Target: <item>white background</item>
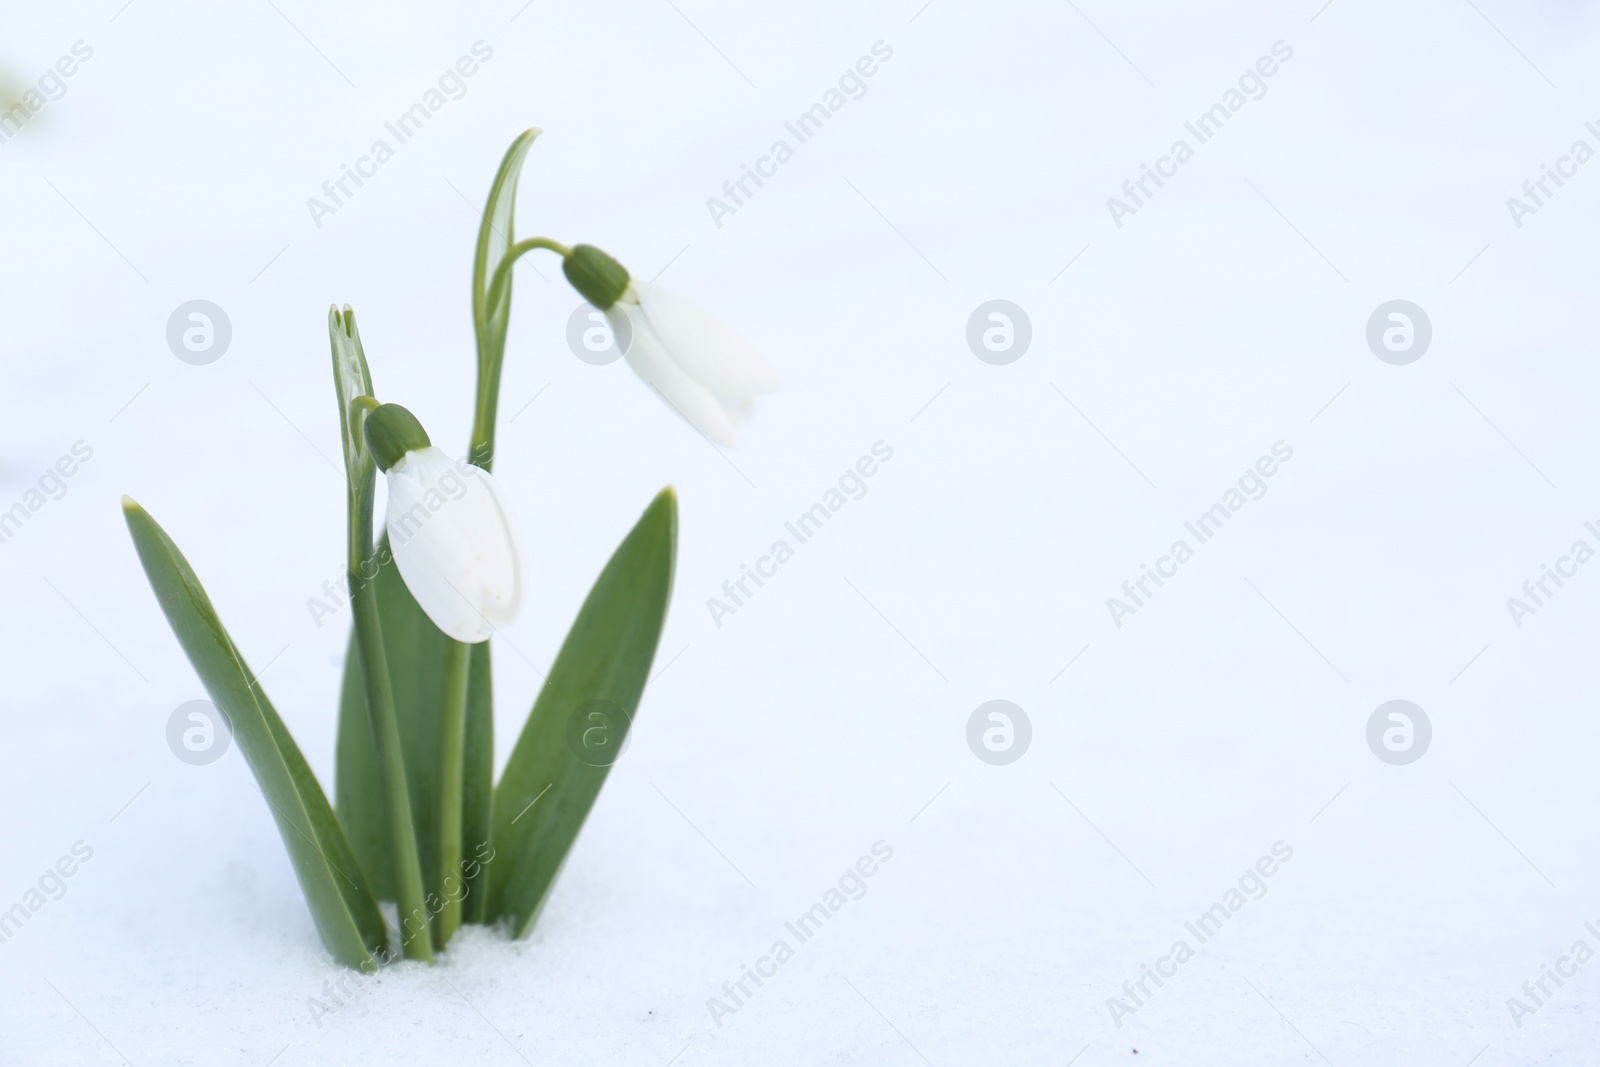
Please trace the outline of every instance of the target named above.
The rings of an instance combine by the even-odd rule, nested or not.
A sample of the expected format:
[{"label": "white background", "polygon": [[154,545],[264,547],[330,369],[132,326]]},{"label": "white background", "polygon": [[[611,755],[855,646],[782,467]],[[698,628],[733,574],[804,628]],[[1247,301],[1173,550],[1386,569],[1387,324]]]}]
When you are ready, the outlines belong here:
[{"label": "white background", "polygon": [[[1592,962],[1517,1026],[1506,1003],[1600,921],[1593,657],[1600,565],[1588,566],[1518,628],[1505,604],[1600,519],[1593,328],[1600,162],[1591,162],[1518,228],[1505,203],[1600,119],[1594,59],[1600,16],[1580,0],[1297,0],[1291,3],[813,3],[763,7],[706,0],[357,5],[102,0],[7,10],[0,62],[24,86],[82,39],[95,54],[1,154],[0,509],[81,439],[94,456],[0,551],[2,909],[80,839],[94,856],[0,952],[0,1060],[22,1064],[606,1063],[611,1064],[1572,1064],[1596,1043],[1600,962]],[[576,298],[548,255],[519,266],[496,469],[519,510],[536,571],[528,609],[495,645],[502,760],[589,582],[657,488],[678,486],[682,528],[674,604],[636,727],[531,938],[469,930],[434,969],[397,965],[327,1018],[307,1004],[343,973],[322,950],[270,817],[237,751],[204,768],[174,759],[164,729],[175,706],[204,695],[140,574],[116,501],[133,494],[181,545],[329,791],[345,613],[316,627],[305,602],[342,571],[343,498],[325,322],[330,301],[356,307],[380,396],[411,406],[441,444],[464,448],[473,386],[468,284],[479,209],[504,148],[527,125],[542,126],[520,186],[518,232],[593,243],[725,316],[764,350],[786,380],[728,454],[710,447],[625,367],[580,363],[563,339]],[[716,627],[704,604],[880,439],[895,456],[746,606]],[[494,57],[339,213],[314,225],[306,201],[481,39]],[[895,856],[780,974],[718,1026],[706,1003],[880,839]],[[1294,459],[1120,629],[1105,604],[1279,440]],[[1144,208],[1117,227],[1105,204],[1279,40],[1294,56]],[[715,225],[705,204],[879,40],[894,58],[736,214]],[[1294,858],[1120,1028],[1106,1005],[1280,839]],[[226,309],[234,342],[211,366],[180,363],[164,341],[172,309],[200,297]],[[1019,762],[989,767],[966,747],[968,715],[996,697],[1026,709],[1034,739]],[[1424,707],[1435,734],[1422,760],[1390,767],[1367,748],[1367,717],[1396,697]],[[979,362],[964,340],[969,314],[996,297],[1026,309],[1033,345],[1007,367]],[[1366,346],[1367,317],[1396,297],[1425,309],[1435,338],[1419,362],[1391,367]]]}]

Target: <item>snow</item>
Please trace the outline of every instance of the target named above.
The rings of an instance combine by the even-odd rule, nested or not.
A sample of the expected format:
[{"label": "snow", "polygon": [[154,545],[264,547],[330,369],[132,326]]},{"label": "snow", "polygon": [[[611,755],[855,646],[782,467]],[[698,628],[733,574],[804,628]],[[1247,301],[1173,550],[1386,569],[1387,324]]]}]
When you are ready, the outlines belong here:
[{"label": "snow", "polygon": [[[1600,950],[1593,654],[1600,569],[1562,560],[1600,524],[1593,309],[1600,167],[1563,159],[1592,132],[1600,16],[1578,0],[1249,3],[742,4],[210,5],[137,1],[8,9],[0,61],[14,87],[33,85],[81,40],[93,53],[0,153],[7,251],[0,286],[5,382],[0,509],[53,493],[0,547],[5,743],[0,749],[0,906],[42,904],[0,947],[0,1062],[109,1064],[534,1063],[681,1064],[1572,1064],[1596,1045],[1600,962],[1575,967],[1574,943]],[[193,766],[167,748],[168,716],[202,693],[141,576],[116,503],[129,492],[175,537],[330,792],[336,696],[349,616],[307,609],[341,573],[343,504],[325,322],[330,301],[355,306],[381,398],[408,404],[442,445],[464,449],[472,397],[468,280],[478,210],[505,145],[541,125],[520,190],[518,233],[589,242],[722,314],[761,347],[785,378],[729,453],[711,448],[626,369],[574,359],[564,338],[577,300],[549,255],[518,267],[496,471],[521,516],[535,579],[522,618],[495,641],[502,760],[588,584],[656,489],[675,483],[683,508],[675,601],[631,746],[614,770],[531,938],[468,929],[434,969],[405,963],[358,982],[322,950],[267,810],[237,752]],[[314,220],[307,206],[481,40],[493,56],[336,211]],[[968,316],[995,298],[1025,309],[1033,339],[1020,360],[993,366],[967,347]],[[200,298],[226,310],[233,340],[215,363],[182,362],[165,340],[172,310]],[[1026,710],[1032,743],[1014,763],[986,764],[967,747],[968,717],[997,698]],[[1418,361],[1391,365],[1367,347],[1368,317],[1397,298],[1426,311],[1433,341]],[[1425,709],[1433,738],[1420,760],[1395,766],[1367,747],[1368,718],[1396,698]],[[804,144],[786,130],[880,41],[893,53]],[[786,930],[880,842],[893,853],[805,944]],[[1280,42],[1293,53],[1203,145],[1187,129]],[[1186,530],[1280,442],[1292,452],[1205,544]],[[893,454],[804,544],[786,531],[880,443]],[[1281,842],[1287,858],[1203,945],[1188,929]],[[1194,153],[1118,221],[1106,204],[1181,139]],[[782,539],[794,553],[727,615],[706,607]],[[1193,553],[1118,620],[1106,605],[1182,540]],[[725,214],[706,202],[757,164],[776,171]],[[782,939],[795,953],[733,1003],[727,992]],[[1529,214],[1507,208],[1548,166],[1570,172]],[[1518,618],[1506,603],[1559,564],[1570,573]],[[1194,956],[1128,993],[1182,939]],[[47,478],[78,441],[93,456]]]}]

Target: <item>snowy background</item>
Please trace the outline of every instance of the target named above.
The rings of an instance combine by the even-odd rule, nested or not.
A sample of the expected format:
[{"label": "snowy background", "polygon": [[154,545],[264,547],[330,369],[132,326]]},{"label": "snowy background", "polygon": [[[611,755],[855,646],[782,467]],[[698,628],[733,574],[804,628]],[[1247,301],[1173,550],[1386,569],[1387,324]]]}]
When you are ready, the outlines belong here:
[{"label": "snowy background", "polygon": [[[1594,321],[1600,162],[1576,163],[1574,141],[1600,150],[1600,10],[1579,0],[970,3],[476,2],[460,5],[99,0],[9,7],[0,18],[5,94],[15,100],[81,43],[93,53],[0,150],[5,252],[0,270],[0,509],[46,499],[1,546],[0,910],[62,885],[0,948],[0,1063],[43,1064],[667,1064],[1575,1064],[1600,1039],[1600,960],[1575,969],[1574,945],[1600,946],[1600,739],[1594,661],[1600,564],[1559,563],[1600,519]],[[325,309],[355,306],[381,397],[410,405],[441,444],[464,448],[473,386],[468,284],[479,209],[505,146],[528,125],[542,126],[520,186],[518,232],[593,243],[724,315],[762,348],[786,379],[730,453],[712,448],[626,369],[575,359],[564,331],[578,300],[549,256],[519,266],[496,469],[519,509],[537,571],[528,610],[495,646],[502,760],[587,586],[653,492],[675,483],[683,516],[675,601],[636,728],[531,939],[469,930],[433,970],[407,964],[339,993],[273,824],[238,752],[192,767],[167,747],[168,716],[203,693],[149,594],[116,503],[129,492],[177,539],[329,791],[345,612],[316,624],[306,603],[342,573],[343,505]],[[894,457],[720,627],[707,605],[880,440]],[[315,221],[306,206],[480,40],[493,57],[335,213]],[[855,899],[729,1016],[708,1006],[878,841],[894,852]],[[880,41],[893,56],[731,216],[707,207]],[[181,362],[165,339],[173,309],[200,298],[225,310],[233,340],[214,363]],[[1013,763],[990,765],[968,747],[968,718],[996,698],[1024,709],[1032,739]],[[1421,758],[1396,766],[1368,746],[1368,719],[1387,700],[1414,701],[1433,731]],[[991,299],[1023,309],[1032,343],[1004,366],[976,357],[968,320]],[[1395,365],[1368,345],[1368,318],[1392,299],[1421,308],[1433,339]],[[1205,545],[1185,530],[1280,441],[1293,454]],[[1203,947],[1187,929],[1279,843],[1293,854]],[[1280,42],[1292,53],[1206,144],[1186,130]],[[1182,139],[1195,153],[1130,215],[1106,205]],[[1107,606],[1183,538],[1195,553],[1129,616]],[[1519,619],[1507,607],[1547,566],[1575,571]],[[1182,939],[1196,950],[1162,985],[1136,983]],[[79,442],[93,454],[58,484],[45,474]],[[93,856],[59,883],[44,874],[78,844]]]}]

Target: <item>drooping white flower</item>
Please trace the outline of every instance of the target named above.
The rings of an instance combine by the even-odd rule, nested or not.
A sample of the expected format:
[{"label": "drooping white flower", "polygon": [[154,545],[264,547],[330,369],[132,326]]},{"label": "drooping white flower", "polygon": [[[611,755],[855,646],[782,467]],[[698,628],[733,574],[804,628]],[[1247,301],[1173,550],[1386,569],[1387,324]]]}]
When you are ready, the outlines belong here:
[{"label": "drooping white flower", "polygon": [[526,568],[518,525],[501,488],[487,471],[453,458],[431,443],[410,413],[396,405],[383,405],[366,418],[366,436],[376,461],[387,477],[388,501],[385,522],[393,558],[409,591],[431,621],[446,635],[463,643],[487,641],[495,628],[513,623],[522,606]]},{"label": "drooping white flower", "polygon": [[634,279],[617,303],[605,312],[616,337],[630,337],[625,353],[629,365],[706,437],[724,446],[738,445],[736,428],[752,418],[754,396],[779,390],[779,376],[749,341],[707,310],[680,294]]},{"label": "drooping white flower", "polygon": [[750,420],[755,396],[776,391],[782,386],[777,373],[746,339],[704,308],[685,297],[634,278],[610,256],[590,245],[577,245],[564,258],[564,271],[577,290],[605,313],[631,367],[708,439],[727,446],[738,445],[736,427]]}]

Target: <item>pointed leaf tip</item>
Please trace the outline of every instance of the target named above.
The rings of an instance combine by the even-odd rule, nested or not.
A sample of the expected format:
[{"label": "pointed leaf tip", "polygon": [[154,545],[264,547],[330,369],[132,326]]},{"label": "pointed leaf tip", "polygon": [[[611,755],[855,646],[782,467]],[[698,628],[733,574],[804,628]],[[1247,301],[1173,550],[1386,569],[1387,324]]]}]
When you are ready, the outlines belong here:
[{"label": "pointed leaf tip", "polygon": [[125,516],[138,556],[164,615],[213,703],[231,725],[233,737],[270,808],[324,944],[338,961],[353,968],[367,965],[386,942],[384,918],[334,812],[302,753],[228,634],[195,573],[173,541],[146,512],[124,496]]},{"label": "pointed leaf tip", "polygon": [[646,509],[647,513],[660,510],[667,512],[671,522],[676,526],[679,499],[675,486],[667,485],[660,490]]},{"label": "pointed leaf tip", "polygon": [[[671,596],[677,533],[675,490],[670,485],[659,492],[613,554],[585,600],[564,641],[495,790],[493,845],[502,855],[490,880],[489,919],[511,918],[516,937],[527,936],[610,770],[611,761],[590,762],[572,748],[570,728],[576,715],[598,703],[621,712],[616,739],[619,745],[635,718],[657,648]],[[548,788],[555,802],[533,803]]]}]

